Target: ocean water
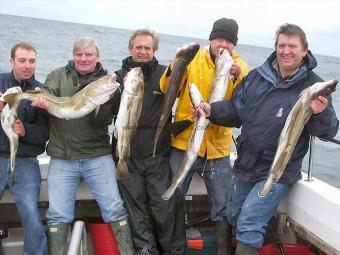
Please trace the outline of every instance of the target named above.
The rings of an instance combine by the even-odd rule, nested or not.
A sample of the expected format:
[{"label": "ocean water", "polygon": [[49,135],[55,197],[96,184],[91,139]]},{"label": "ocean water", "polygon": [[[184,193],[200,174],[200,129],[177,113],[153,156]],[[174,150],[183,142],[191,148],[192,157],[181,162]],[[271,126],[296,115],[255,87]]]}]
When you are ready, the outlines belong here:
[{"label": "ocean water", "polygon": [[[89,36],[95,38],[98,43],[103,66],[110,72],[112,72],[120,68],[122,59],[128,56],[128,41],[132,31],[123,29],[79,24],[22,17],[0,14],[0,72],[8,72],[11,68],[9,64],[10,50],[13,45],[19,42],[25,41],[30,43],[37,49],[37,68],[36,75],[37,79],[43,82],[49,72],[58,67],[66,64],[69,59],[72,59],[72,49],[74,41],[79,37],[84,36]],[[316,138],[313,176],[314,176],[340,189],[340,146],[329,142],[323,142]],[[176,52],[176,48],[184,44],[194,41],[198,41],[201,46],[208,44],[207,40],[194,38],[173,36],[174,35],[159,34],[160,38],[160,46],[155,55],[161,64],[169,64]],[[250,70],[263,63],[273,49],[244,45],[240,41],[236,48],[239,55],[249,64]],[[317,73],[326,80],[331,79],[335,79],[340,80],[340,58],[320,55],[316,55],[318,62]],[[333,104],[340,118],[340,87],[333,95]],[[308,165],[308,156],[306,156],[303,167],[304,172]],[[142,27],[142,24],[136,24],[136,29]],[[340,139],[340,131],[335,138]],[[239,130],[235,130],[235,135],[239,134]]]}]

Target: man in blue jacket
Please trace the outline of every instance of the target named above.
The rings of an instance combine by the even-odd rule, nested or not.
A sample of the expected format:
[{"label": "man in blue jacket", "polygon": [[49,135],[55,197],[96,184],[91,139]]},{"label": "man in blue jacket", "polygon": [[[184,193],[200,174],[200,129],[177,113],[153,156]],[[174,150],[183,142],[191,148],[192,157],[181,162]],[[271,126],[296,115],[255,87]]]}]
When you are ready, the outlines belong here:
[{"label": "man in blue jacket", "polygon": [[[47,254],[47,246],[45,230],[42,224],[38,208],[38,202],[40,191],[40,184],[41,180],[39,164],[36,156],[44,152],[46,142],[48,139],[48,132],[47,119],[38,108],[33,107],[29,101],[23,99],[18,108],[18,117],[13,126],[13,130],[19,135],[19,142],[14,173],[15,181],[13,185],[8,174],[9,154],[10,154],[9,141],[1,126],[0,131],[0,199],[7,187],[12,194],[16,203],[17,208],[21,217],[24,230],[24,254],[37,254],[35,255]],[[30,45],[26,43],[19,43],[12,48],[10,62],[13,69],[11,73],[0,73],[0,94],[3,94],[7,89],[17,86],[21,87],[22,91],[34,89],[43,85],[36,80],[34,75],[36,67],[36,50]],[[0,112],[5,107],[5,103],[0,102]]]},{"label": "man in blue jacket", "polygon": [[227,216],[229,223],[237,227],[236,236],[238,242],[236,255],[256,255],[263,243],[263,238],[268,222],[275,212],[280,202],[287,194],[292,185],[302,177],[300,171],[303,159],[308,149],[310,135],[328,138],[334,137],[338,131],[339,122],[331,103],[327,98],[321,96],[316,99],[312,100],[311,107],[313,114],[305,126],[282,176],[278,182],[274,184],[269,194],[263,197],[258,196],[258,192],[265,182],[278,145],[278,139],[289,113],[297,101],[302,90],[321,80],[313,71],[317,64],[316,60],[308,49],[308,45],[304,31],[298,26],[291,24],[284,24],[277,29],[275,46],[275,50],[263,65],[251,71],[238,87],[234,93],[232,100],[217,102],[210,106],[204,102],[201,106],[214,124],[238,127],[242,126],[241,134],[237,139],[237,149],[238,157],[234,165],[230,180],[230,188],[227,207]]}]

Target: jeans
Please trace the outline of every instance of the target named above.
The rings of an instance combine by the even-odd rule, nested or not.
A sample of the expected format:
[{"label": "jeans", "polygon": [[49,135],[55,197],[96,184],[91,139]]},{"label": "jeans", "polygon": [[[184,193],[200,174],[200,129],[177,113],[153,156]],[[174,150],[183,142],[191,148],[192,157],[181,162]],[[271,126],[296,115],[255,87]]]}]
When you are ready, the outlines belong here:
[{"label": "jeans", "polygon": [[73,221],[77,189],[82,179],[87,183],[101,210],[103,219],[107,223],[121,220],[127,218],[127,214],[120,194],[118,188],[116,177],[116,169],[111,155],[106,155],[87,159],[73,160],[65,160],[52,157],[49,165],[48,178],[48,187],[49,207],[47,213],[48,225],[54,225],[70,223]]},{"label": "jeans", "polygon": [[236,237],[237,241],[249,246],[260,248],[262,247],[265,232],[269,221],[274,214],[280,202],[287,194],[291,185],[278,183],[274,183],[272,189],[269,194],[263,197],[259,197],[258,193],[266,180],[262,180],[257,182],[247,182],[239,179],[232,171],[230,181],[230,186],[227,207],[227,214],[228,220],[231,225],[236,226]]},{"label": "jeans", "polygon": [[[179,188],[183,196],[184,197],[189,187],[193,174],[197,171],[202,178],[203,178],[205,183],[211,208],[211,217],[212,221],[227,221],[226,213],[226,209],[228,189],[228,180],[230,173],[231,169],[230,160],[229,156],[215,159],[207,160],[206,157],[198,157],[193,164],[187,175],[183,181]],[[185,153],[185,151],[173,148],[172,148],[170,156],[170,164],[173,174],[175,174],[180,163]]]},{"label": "jeans", "polygon": [[8,167],[9,159],[4,157],[0,156],[0,199],[7,187],[12,194],[16,203],[17,208],[21,218],[24,230],[24,255],[34,255],[47,254],[47,244],[45,232],[45,229],[42,224],[39,212],[38,205],[40,190],[40,184],[41,180],[39,164],[36,157],[28,158],[16,158],[16,164],[14,172],[15,182],[12,186],[8,174]]}]

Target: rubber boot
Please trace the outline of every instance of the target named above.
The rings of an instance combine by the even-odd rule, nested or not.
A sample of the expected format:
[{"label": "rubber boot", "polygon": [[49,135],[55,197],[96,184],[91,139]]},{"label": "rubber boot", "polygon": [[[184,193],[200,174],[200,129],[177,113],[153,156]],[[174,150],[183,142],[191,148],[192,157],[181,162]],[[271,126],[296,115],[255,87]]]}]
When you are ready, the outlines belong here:
[{"label": "rubber boot", "polygon": [[63,255],[67,244],[68,228],[69,224],[61,224],[57,225],[48,225],[47,228],[47,235],[48,251],[49,255]]},{"label": "rubber boot", "polygon": [[217,221],[216,224],[217,243],[218,247],[218,255],[229,255],[231,252],[232,232],[232,228],[227,221]]},{"label": "rubber boot", "polygon": [[135,252],[132,240],[130,228],[127,220],[123,220],[119,221],[111,222],[111,226],[118,244],[118,247],[121,255],[135,255]]},{"label": "rubber boot", "polygon": [[240,243],[238,243],[237,246],[235,255],[257,255],[259,250],[259,249],[254,247],[245,245]]}]

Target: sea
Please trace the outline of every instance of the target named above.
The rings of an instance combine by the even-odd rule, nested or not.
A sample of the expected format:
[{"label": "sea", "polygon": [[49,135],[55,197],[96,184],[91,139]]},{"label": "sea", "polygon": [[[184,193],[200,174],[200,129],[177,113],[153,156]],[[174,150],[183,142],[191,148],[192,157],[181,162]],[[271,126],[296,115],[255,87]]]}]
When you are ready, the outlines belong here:
[{"label": "sea", "polygon": [[[128,40],[133,31],[124,29],[48,20],[0,14],[0,72],[7,72],[12,69],[9,63],[11,49],[14,44],[25,41],[32,44],[37,49],[37,61],[36,78],[42,82],[46,79],[47,74],[57,67],[64,66],[72,57],[73,44],[76,39],[80,37],[87,36],[94,38],[97,42],[99,46],[100,56],[100,60],[104,67],[111,73],[120,68],[122,59],[128,56]],[[329,142],[320,141],[317,137],[314,148],[313,167],[312,176],[322,180],[340,189],[340,145]],[[160,42],[159,49],[156,53],[156,57],[161,64],[168,65],[175,54],[178,47],[193,41],[199,42],[202,47],[208,44],[208,40],[203,39],[163,34],[158,34],[160,38]],[[274,49],[247,45],[239,43],[236,48],[237,53],[248,63],[250,70],[262,64]],[[315,54],[319,65],[315,70],[324,80],[332,79],[340,80],[340,58],[336,57],[319,55]],[[340,87],[332,96],[333,105],[340,118]],[[307,170],[308,166],[309,158],[307,154],[304,160],[302,172]],[[136,24],[136,29],[143,28],[143,24]],[[240,130],[236,129],[234,135],[239,134]],[[335,138],[340,140],[340,131]]]}]

